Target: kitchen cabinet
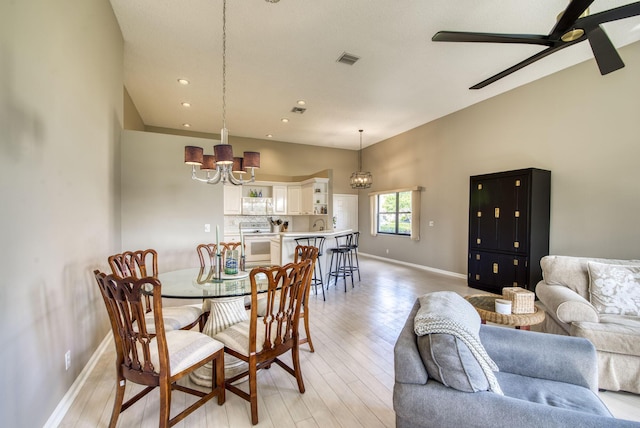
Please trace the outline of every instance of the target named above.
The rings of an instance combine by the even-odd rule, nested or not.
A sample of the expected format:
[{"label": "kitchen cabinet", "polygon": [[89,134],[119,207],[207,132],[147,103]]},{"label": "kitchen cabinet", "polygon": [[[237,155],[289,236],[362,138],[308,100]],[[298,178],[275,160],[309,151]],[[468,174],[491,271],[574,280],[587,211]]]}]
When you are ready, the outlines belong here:
[{"label": "kitchen cabinet", "polygon": [[296,215],[301,214],[301,185],[289,185],[287,188],[287,211],[289,215]]},{"label": "kitchen cabinet", "polygon": [[223,193],[223,197],[224,215],[238,215],[242,214],[242,192],[243,190],[242,186],[228,185],[224,185]]},{"label": "kitchen cabinet", "polygon": [[550,209],[550,171],[532,168],[470,177],[468,280],[468,286],[501,294],[503,287],[519,286],[534,291],[536,285],[542,278],[540,259],[549,253]]},{"label": "kitchen cabinet", "polygon": [[328,179],[322,178],[315,178],[303,182],[301,188],[301,214],[313,215],[328,214]]},{"label": "kitchen cabinet", "polygon": [[287,203],[288,195],[287,186],[283,185],[274,185],[272,188],[272,193],[273,215],[285,215],[288,213],[287,208]]}]

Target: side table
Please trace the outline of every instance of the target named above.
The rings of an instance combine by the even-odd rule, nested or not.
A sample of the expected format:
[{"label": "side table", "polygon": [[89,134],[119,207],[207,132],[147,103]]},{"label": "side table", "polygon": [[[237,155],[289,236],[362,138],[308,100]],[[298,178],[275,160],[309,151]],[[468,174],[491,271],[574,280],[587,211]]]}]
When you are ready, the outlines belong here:
[{"label": "side table", "polygon": [[482,323],[490,322],[507,326],[515,326],[516,329],[530,330],[530,326],[543,322],[546,313],[534,305],[534,313],[526,314],[502,314],[495,312],[495,300],[503,298],[501,295],[489,294],[478,294],[476,295],[465,296],[465,299],[472,304],[480,316]]}]

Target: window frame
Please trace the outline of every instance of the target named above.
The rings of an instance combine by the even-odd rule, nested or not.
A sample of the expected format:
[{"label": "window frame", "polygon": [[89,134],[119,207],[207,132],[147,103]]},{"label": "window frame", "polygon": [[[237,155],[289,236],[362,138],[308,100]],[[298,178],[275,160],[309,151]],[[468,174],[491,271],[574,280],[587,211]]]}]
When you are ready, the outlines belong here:
[{"label": "window frame", "polygon": [[[376,193],[377,207],[375,215],[377,219],[376,224],[376,233],[382,235],[392,236],[411,237],[412,233],[412,224],[414,220],[413,215],[413,203],[411,190],[395,190],[397,191],[382,192]],[[391,212],[382,212],[381,209],[382,205],[380,202],[380,197],[385,197],[390,195],[395,195],[395,211]],[[395,218],[395,231],[393,232],[385,231],[381,230],[381,215],[393,215]],[[400,211],[400,193],[408,193],[410,207],[409,211]],[[402,215],[407,215],[408,214],[410,219],[408,232],[400,232],[400,219]]]}]

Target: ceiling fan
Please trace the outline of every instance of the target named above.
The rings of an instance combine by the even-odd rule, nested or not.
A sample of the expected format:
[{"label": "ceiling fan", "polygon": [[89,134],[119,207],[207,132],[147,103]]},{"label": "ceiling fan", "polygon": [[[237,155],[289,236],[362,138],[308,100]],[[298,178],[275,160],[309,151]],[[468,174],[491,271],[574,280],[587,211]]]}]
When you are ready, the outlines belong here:
[{"label": "ceiling fan", "polygon": [[604,75],[624,67],[624,63],[600,24],[640,15],[640,1],[591,15],[588,8],[595,0],[571,0],[566,9],[559,14],[556,24],[548,35],[510,34],[467,32],[441,31],[432,36],[432,41],[457,42],[516,43],[548,46],[544,50],[505,70],[469,88],[470,89],[480,89],[522,68],[559,50],[588,39],[601,74]]}]

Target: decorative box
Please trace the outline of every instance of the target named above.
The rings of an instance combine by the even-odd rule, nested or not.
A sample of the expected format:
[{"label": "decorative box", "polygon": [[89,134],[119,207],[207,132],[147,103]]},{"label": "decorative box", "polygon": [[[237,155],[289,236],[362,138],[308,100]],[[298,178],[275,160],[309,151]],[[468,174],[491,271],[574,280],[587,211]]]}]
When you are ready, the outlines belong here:
[{"label": "decorative box", "polygon": [[502,292],[503,298],[512,302],[512,314],[527,314],[535,312],[534,302],[535,300],[535,293],[520,287],[503,287]]}]

